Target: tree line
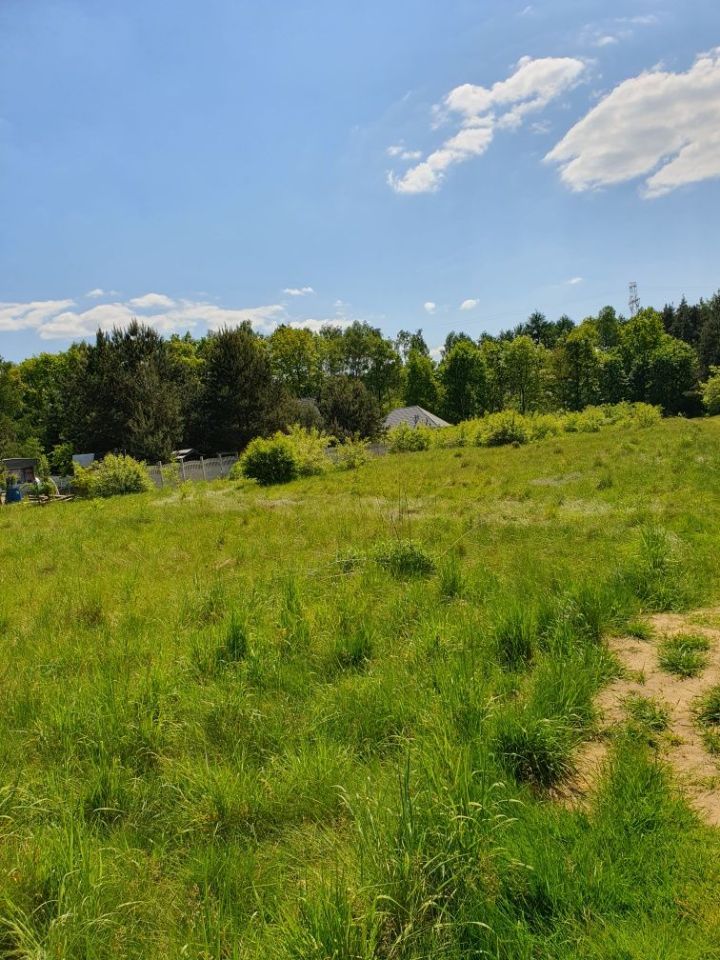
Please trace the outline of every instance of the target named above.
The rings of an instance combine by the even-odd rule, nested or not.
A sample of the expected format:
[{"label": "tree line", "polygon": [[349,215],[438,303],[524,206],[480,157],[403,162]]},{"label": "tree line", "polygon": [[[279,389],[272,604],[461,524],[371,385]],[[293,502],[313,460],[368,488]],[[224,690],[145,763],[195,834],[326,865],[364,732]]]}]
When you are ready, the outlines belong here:
[{"label": "tree line", "polygon": [[720,293],[698,303],[644,309],[628,319],[608,306],[577,324],[565,316],[554,322],[538,312],[513,329],[475,339],[463,332],[448,334],[439,359],[433,360],[422,332],[401,331],[393,340],[368,323],[356,322],[345,328],[327,326],[318,332],[282,325],[267,337],[255,333],[248,324],[198,337],[174,335],[168,339],[138,322],[108,332],[98,331],[94,343],[78,343],[58,354],[43,353],[16,364],[0,360],[0,457],[47,455],[54,470],[67,470],[72,453],[122,451],[147,461],[168,460],[173,450],[189,445],[208,455],[239,451],[255,436],[266,435],[295,423],[323,428],[338,438],[373,437],[380,431],[384,412],[396,405],[420,405],[453,423],[508,408],[521,411],[579,410],[591,404],[639,401],[660,405],[666,414],[696,415],[701,412],[701,385],[720,364]]}]

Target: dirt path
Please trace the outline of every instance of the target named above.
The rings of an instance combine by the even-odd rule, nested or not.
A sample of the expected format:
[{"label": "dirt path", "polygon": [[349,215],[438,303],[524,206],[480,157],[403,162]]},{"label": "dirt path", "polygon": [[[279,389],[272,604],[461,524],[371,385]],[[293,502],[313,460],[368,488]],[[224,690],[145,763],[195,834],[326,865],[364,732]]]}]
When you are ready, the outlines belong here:
[{"label": "dirt path", "polygon": [[[626,702],[633,695],[651,699],[665,708],[668,714],[667,729],[657,736],[657,747],[660,755],[670,766],[677,782],[690,804],[707,823],[720,827],[720,758],[713,757],[707,750],[695,720],[694,706],[699,696],[720,683],[720,609],[707,609],[685,615],[659,614],[649,619],[653,635],[650,641],[629,637],[613,638],[608,644],[623,666],[623,676],[602,691],[596,702],[600,718],[598,737],[582,746],[576,759],[576,772],[561,799],[572,806],[584,804],[599,778],[607,755],[612,729],[628,720]],[[706,665],[698,677],[681,678],[662,670],[658,664],[657,649],[659,640],[682,633],[706,636],[710,643]]]}]

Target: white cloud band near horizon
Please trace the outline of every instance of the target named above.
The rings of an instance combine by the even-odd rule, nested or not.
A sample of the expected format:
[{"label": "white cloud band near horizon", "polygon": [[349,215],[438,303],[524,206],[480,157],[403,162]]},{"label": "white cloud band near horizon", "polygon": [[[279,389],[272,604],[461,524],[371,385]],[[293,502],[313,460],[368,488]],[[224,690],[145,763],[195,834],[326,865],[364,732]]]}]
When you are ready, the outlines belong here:
[{"label": "white cloud band near horizon", "polygon": [[164,294],[149,293],[123,302],[98,303],[83,310],[74,299],[21,302],[0,302],[0,332],[31,331],[44,341],[86,339],[95,335],[98,330],[108,331],[116,327],[124,329],[134,318],[162,334],[183,333],[187,331],[215,331],[225,326],[234,328],[247,321],[259,333],[268,334],[282,324],[316,331],[325,326],[346,327],[353,321],[345,316],[329,319],[299,318],[291,316],[283,304],[270,304],[253,307],[229,308],[208,302],[172,298]]},{"label": "white cloud band near horizon", "polygon": [[642,73],[619,84],[581,119],[546,156],[545,161],[558,164],[562,182],[576,192],[611,186],[643,177],[642,195],[650,199],[660,197],[679,187],[720,176],[720,47],[698,56],[687,72],[674,73],[658,69]]},{"label": "white cloud band near horizon", "polygon": [[[441,185],[449,168],[486,152],[498,129],[517,129],[528,115],[539,111],[578,83],[588,66],[583,60],[569,57],[552,57],[536,59],[524,56],[507,79],[486,87],[466,83],[451,90],[436,111],[441,118],[460,118],[460,129],[418,163],[399,175],[394,172],[388,173],[388,183],[397,193],[416,194],[436,191]],[[392,157],[409,158],[412,153],[392,146],[388,151]]]}]

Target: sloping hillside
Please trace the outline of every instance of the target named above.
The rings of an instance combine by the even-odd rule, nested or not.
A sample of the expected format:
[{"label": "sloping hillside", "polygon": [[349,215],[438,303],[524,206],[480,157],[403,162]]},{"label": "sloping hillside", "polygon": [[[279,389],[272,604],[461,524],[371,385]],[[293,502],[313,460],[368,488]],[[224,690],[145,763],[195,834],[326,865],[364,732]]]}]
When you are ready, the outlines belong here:
[{"label": "sloping hillside", "polygon": [[[674,772],[658,753],[651,709],[616,718],[598,783],[581,803],[565,802],[588,742],[601,733],[595,699],[623,669],[608,639],[630,633],[663,644],[649,617],[659,611],[690,611],[720,600],[720,420],[675,420],[651,428],[613,427],[594,435],[563,435],[523,448],[441,450],[384,457],[355,470],[262,490],[248,481],[189,486],[121,499],[0,509],[0,638],[3,664],[0,710],[0,957],[107,958],[514,958],[707,958],[719,956],[720,835],[689,806]],[[705,722],[708,763],[713,764],[712,727]]]}]

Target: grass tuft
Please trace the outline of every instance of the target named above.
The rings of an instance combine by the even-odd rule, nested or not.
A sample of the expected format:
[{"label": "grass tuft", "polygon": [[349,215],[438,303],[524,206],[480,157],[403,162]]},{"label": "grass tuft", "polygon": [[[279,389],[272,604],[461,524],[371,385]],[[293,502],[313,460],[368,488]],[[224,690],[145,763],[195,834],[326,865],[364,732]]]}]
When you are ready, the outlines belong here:
[{"label": "grass tuft", "polygon": [[658,661],[661,668],[667,672],[683,678],[697,677],[705,668],[708,661],[707,652],[710,645],[708,639],[702,635],[690,634],[679,634],[665,638],[660,644],[658,654]]}]

